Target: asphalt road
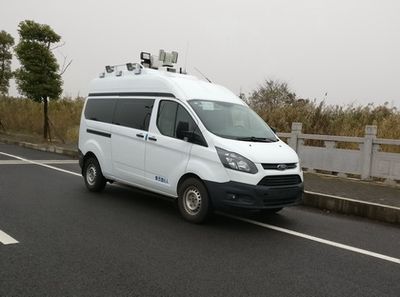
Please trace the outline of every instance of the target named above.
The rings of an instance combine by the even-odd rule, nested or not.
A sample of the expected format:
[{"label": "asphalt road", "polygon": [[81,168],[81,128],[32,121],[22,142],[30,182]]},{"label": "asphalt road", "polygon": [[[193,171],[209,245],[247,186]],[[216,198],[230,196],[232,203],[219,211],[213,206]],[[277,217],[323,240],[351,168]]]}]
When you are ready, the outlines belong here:
[{"label": "asphalt road", "polygon": [[[77,164],[69,164],[68,157],[0,144],[0,296],[253,296],[400,296],[400,229],[398,225],[391,225],[354,217],[339,215],[302,207],[284,209],[279,215],[264,216],[236,214],[233,219],[217,213],[206,225],[193,225],[182,220],[173,202],[133,188],[117,185],[108,185],[102,194],[89,193],[84,186]],[[30,163],[24,163],[4,153],[39,162],[53,163],[45,167]],[[7,235],[19,243],[4,244]],[[54,160],[63,160],[55,165]]]}]

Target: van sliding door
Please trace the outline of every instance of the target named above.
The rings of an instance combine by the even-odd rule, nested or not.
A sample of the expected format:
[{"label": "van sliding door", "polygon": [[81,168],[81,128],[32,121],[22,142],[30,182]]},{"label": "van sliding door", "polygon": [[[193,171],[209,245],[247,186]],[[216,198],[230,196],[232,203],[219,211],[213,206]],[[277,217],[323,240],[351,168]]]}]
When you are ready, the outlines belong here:
[{"label": "van sliding door", "polygon": [[148,128],[154,101],[154,99],[149,99],[125,98],[123,99],[118,99],[113,118],[112,133],[112,149],[113,171],[113,175],[117,178],[132,184],[142,185],[144,177],[145,155],[145,146]]}]

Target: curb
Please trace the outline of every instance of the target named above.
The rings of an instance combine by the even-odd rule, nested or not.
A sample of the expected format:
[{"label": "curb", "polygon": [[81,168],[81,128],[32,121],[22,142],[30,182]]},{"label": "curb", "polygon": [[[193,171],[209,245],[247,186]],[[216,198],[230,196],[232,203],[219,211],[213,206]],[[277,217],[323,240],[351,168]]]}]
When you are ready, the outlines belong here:
[{"label": "curb", "polygon": [[[400,223],[400,208],[375,203],[365,202],[359,200],[309,191],[305,191],[302,205],[335,212],[343,214],[360,216],[389,223]],[[25,142],[11,140],[0,138],[0,142],[17,145],[23,147],[70,156],[78,159],[78,153],[77,149],[68,149],[56,146],[46,146]]]},{"label": "curb", "polygon": [[74,158],[78,158],[78,152],[76,149],[72,149],[64,148],[58,146],[52,145],[41,145],[27,142],[12,140],[7,139],[3,138],[0,138],[0,143],[10,144],[17,145],[23,147],[42,151],[47,152],[55,153],[64,155],[69,156]]},{"label": "curb", "polygon": [[386,205],[361,201],[353,199],[309,191],[305,191],[302,204],[306,206],[314,207],[319,209],[328,210],[339,213],[358,216],[390,223],[400,223],[400,208]]}]

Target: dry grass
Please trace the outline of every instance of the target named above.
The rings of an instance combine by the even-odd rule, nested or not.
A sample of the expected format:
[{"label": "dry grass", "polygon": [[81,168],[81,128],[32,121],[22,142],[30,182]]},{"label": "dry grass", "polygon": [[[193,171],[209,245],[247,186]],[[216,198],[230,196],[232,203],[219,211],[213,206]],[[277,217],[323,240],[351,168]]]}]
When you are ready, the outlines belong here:
[{"label": "dry grass", "polygon": [[[303,122],[303,133],[354,136],[364,136],[365,125],[378,125],[378,138],[400,139],[400,112],[395,108],[391,108],[386,105],[376,106],[372,105],[362,106],[331,106],[307,100],[296,100],[276,102],[271,102],[262,106],[253,104],[250,97],[249,103],[269,125],[275,128],[280,132],[291,132],[291,122]],[[0,97],[0,119],[7,132],[32,135],[40,137],[42,133],[43,121],[43,106],[28,99],[18,98]],[[52,136],[69,143],[77,143],[79,124],[83,102],[83,98],[72,99],[65,98],[60,100],[50,102],[49,109],[49,115],[52,126]]]},{"label": "dry grass", "polygon": [[[365,133],[365,125],[377,125],[377,138],[396,139],[400,139],[400,113],[396,108],[385,105],[375,106],[371,104],[366,106],[328,106],[323,103],[318,104],[307,100],[299,100],[286,104],[281,104],[258,109],[254,105],[253,107],[266,122],[280,132],[291,132],[291,122],[303,122],[303,133],[310,134],[336,135],[343,136],[354,136],[363,137]],[[381,150],[383,151],[400,153],[400,146],[381,146]],[[340,143],[338,147],[342,148],[357,149],[359,145],[350,143]],[[311,145],[315,145],[319,146],[323,143],[317,143],[312,141]]]},{"label": "dry grass", "polygon": [[348,136],[364,136],[365,125],[376,125],[378,128],[377,136],[381,138],[400,139],[400,112],[394,107],[391,108],[386,105],[376,106],[372,105],[353,107],[355,106],[327,106],[323,103],[318,104],[305,100],[301,100],[288,104],[268,107],[261,110],[255,109],[264,120],[271,126],[282,132],[291,132],[291,122],[303,122],[303,133],[314,134],[339,135]]},{"label": "dry grass", "polygon": [[[28,134],[40,138],[43,130],[43,105],[24,98],[18,98],[0,97],[0,119],[6,131],[4,131],[0,125],[0,131],[14,134]],[[78,137],[80,117],[84,100],[80,98],[73,99],[65,98],[57,101],[51,101],[49,105],[49,115],[52,137],[59,141],[70,143],[76,143]]]}]

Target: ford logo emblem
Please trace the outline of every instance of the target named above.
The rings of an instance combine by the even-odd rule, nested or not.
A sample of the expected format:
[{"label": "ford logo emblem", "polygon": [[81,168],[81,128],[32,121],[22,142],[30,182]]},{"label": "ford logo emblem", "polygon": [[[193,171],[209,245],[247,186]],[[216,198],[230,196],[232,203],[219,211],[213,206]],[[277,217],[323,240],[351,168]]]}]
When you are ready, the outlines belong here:
[{"label": "ford logo emblem", "polygon": [[287,165],[285,164],[278,164],[277,167],[278,170],[286,170],[287,169]]}]

